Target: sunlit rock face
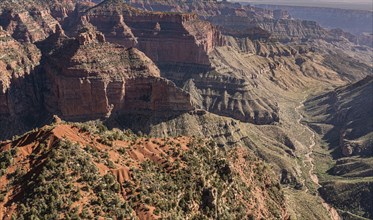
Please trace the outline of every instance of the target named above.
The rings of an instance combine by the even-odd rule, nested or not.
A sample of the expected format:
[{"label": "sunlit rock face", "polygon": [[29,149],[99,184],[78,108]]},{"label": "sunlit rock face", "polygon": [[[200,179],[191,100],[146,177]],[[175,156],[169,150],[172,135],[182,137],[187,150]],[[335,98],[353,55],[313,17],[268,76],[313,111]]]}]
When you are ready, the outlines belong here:
[{"label": "sunlit rock face", "polygon": [[129,111],[188,111],[193,109],[190,102],[188,94],[175,86],[173,83],[161,77],[158,69],[154,64],[145,54],[134,48],[127,49],[123,46],[113,44],[106,42],[105,38],[101,33],[93,31],[87,31],[82,33],[75,39],[66,38],[57,50],[48,57],[46,62],[45,69],[50,85],[46,94],[46,103],[48,111],[53,112],[60,113],[62,118],[79,120],[110,117],[113,112],[122,113]]}]

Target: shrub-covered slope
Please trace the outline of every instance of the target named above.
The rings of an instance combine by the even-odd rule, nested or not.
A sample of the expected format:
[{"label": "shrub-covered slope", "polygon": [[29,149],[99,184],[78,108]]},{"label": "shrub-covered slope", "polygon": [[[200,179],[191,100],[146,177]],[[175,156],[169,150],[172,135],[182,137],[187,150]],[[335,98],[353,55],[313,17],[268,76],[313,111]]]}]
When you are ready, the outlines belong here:
[{"label": "shrub-covered slope", "polygon": [[279,218],[284,219],[288,217],[280,184],[272,176],[269,167],[243,148],[236,148],[225,150],[216,146],[213,141],[184,137],[166,138],[162,139],[136,136],[131,131],[108,130],[102,124],[90,122],[83,124],[68,124],[60,123],[48,126],[30,132],[19,138],[0,144],[1,175],[0,180],[0,219],[91,219],[95,217],[108,217],[116,219],[129,219],[137,217],[141,219],[203,219],[212,218],[226,219],[263,218],[268,219]]}]

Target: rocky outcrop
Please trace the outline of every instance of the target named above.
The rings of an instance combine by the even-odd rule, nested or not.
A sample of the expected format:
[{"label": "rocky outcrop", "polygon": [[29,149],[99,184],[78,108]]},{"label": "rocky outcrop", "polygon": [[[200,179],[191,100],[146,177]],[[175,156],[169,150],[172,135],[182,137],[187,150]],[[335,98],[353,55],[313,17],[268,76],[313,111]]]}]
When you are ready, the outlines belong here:
[{"label": "rocky outcrop", "polygon": [[[348,157],[357,155],[369,157],[373,156],[373,146],[372,142],[373,130],[373,118],[370,110],[373,108],[373,101],[370,94],[373,92],[373,76],[369,76],[358,82],[338,89],[332,92],[317,97],[308,101],[308,109],[311,113],[319,115],[318,117],[325,118],[327,119],[322,122],[334,126],[331,130],[324,134],[325,138],[329,140],[334,147],[338,147],[338,151],[341,156]],[[315,103],[319,103],[319,105],[315,105],[315,108],[310,106]]]},{"label": "rocky outcrop", "polygon": [[23,42],[31,42],[31,43],[43,40],[55,31],[55,27],[58,22],[51,15],[49,8],[39,7],[36,5],[32,6],[26,3],[28,1],[21,1],[16,3],[8,2],[10,3],[0,4],[0,26],[9,33],[17,40]]},{"label": "rocky outcrop", "polygon": [[51,15],[58,21],[62,24],[67,23],[76,18],[75,16],[77,16],[82,12],[94,6],[98,3],[98,1],[86,0],[52,0],[41,4],[43,5],[47,5],[51,12]]},{"label": "rocky outcrop", "polygon": [[[128,2],[133,6],[145,10],[152,11],[175,12],[192,12],[198,15],[205,20],[207,20],[213,24],[218,26],[220,31],[226,35],[238,37],[250,37],[250,39],[265,39],[278,40],[284,42],[317,39],[321,38],[332,41],[339,41],[341,36],[335,36],[324,29],[317,23],[313,21],[305,21],[292,19],[287,12],[287,10],[274,10],[278,7],[265,8],[261,8],[248,5],[243,5],[226,1],[198,1],[194,0],[188,1],[179,0],[157,1],[131,0]],[[366,23],[369,23],[369,16],[366,16]]]},{"label": "rocky outcrop", "polygon": [[138,113],[142,111],[165,112],[169,111],[170,112],[190,111],[195,108],[191,105],[190,95],[181,89],[175,86],[176,85],[172,82],[163,78],[149,77],[147,78],[135,78],[127,80],[126,85],[125,92],[127,96],[124,101],[123,112],[134,112]]},{"label": "rocky outcrop", "polygon": [[208,54],[215,46],[223,45],[223,39],[220,35],[219,31],[213,26],[210,23],[198,20],[197,15],[187,14],[163,13],[147,12],[138,10],[129,6],[120,0],[115,1],[111,0],[102,3],[88,11],[82,18],[81,21],[84,25],[92,25],[105,34],[108,41],[120,44],[129,47],[136,47],[142,51],[156,63],[181,63],[203,65],[209,65]]},{"label": "rocky outcrop", "polygon": [[328,34],[326,30],[322,29],[316,22],[311,21],[289,20],[282,19],[280,20],[265,19],[262,21],[258,21],[258,25],[265,30],[269,31],[271,34],[271,38],[276,39],[287,42],[288,41],[297,41],[306,39],[318,39],[327,38]]},{"label": "rocky outcrop", "polygon": [[246,80],[227,76],[222,76],[218,77],[210,75],[206,75],[202,76],[196,76],[185,84],[184,89],[189,92],[200,107],[212,113],[233,118],[245,122],[256,124],[271,124],[279,121],[278,107],[276,102],[273,100],[267,99],[263,97],[258,97],[257,94],[251,92],[251,87]]},{"label": "rocky outcrop", "polygon": [[0,116],[14,116],[22,114],[25,114],[31,110],[30,108],[35,100],[32,82],[30,78],[30,74],[33,73],[35,68],[39,63],[41,55],[37,48],[31,44],[21,44],[14,39],[6,32],[0,28]]},{"label": "rocky outcrop", "polygon": [[[106,5],[102,4],[89,10],[87,14],[80,18],[79,25],[84,26],[93,26],[99,31],[105,34],[106,38],[109,42],[118,44],[122,45],[126,47],[135,47],[138,42],[132,31],[127,25],[124,20],[124,13],[130,13],[130,9],[126,5],[122,5],[122,8],[118,8],[111,5]],[[115,4],[114,2],[110,4]]]},{"label": "rocky outcrop", "polygon": [[173,83],[160,77],[159,71],[152,61],[141,52],[134,48],[128,49],[122,46],[109,43],[106,42],[104,36],[100,33],[89,31],[81,33],[76,39],[71,39],[67,38],[58,49],[47,58],[45,68],[49,81],[48,91],[45,98],[48,111],[59,114],[66,119],[78,120],[109,117],[112,113],[116,112],[123,113],[127,111],[188,111],[193,109],[190,102],[189,95],[176,87]]}]

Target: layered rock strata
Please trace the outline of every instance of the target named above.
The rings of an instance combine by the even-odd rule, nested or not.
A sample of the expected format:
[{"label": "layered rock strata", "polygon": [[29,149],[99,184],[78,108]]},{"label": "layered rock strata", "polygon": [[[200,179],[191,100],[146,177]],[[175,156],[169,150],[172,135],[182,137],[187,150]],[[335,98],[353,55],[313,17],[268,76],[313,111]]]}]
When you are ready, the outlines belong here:
[{"label": "layered rock strata", "polygon": [[21,44],[11,37],[12,36],[0,28],[0,102],[0,116],[13,116],[27,112],[35,100],[34,87],[32,84],[31,74],[33,73],[35,68],[39,63],[41,55],[38,49],[33,44]]},{"label": "layered rock strata", "polygon": [[66,39],[58,50],[48,57],[45,66],[45,70],[50,81],[50,86],[46,94],[47,108],[50,112],[60,113],[63,118],[80,120],[85,119],[108,117],[115,112],[123,113],[129,111],[188,111],[193,109],[189,99],[189,95],[178,88],[171,82],[160,77],[159,71],[152,61],[141,52],[134,48],[128,49],[122,46],[107,43],[103,35],[92,31],[88,31],[80,34],[76,39]]},{"label": "layered rock strata", "polygon": [[105,34],[108,41],[118,43],[127,47],[137,47],[156,63],[181,63],[203,65],[209,65],[208,54],[216,46],[223,45],[224,41],[218,30],[209,23],[199,20],[196,15],[190,14],[161,13],[140,11],[127,5],[122,1],[105,1],[87,12],[82,18],[83,25],[92,25]]},{"label": "layered rock strata", "polygon": [[0,26],[10,34],[12,35],[12,37],[21,42],[30,42],[32,43],[43,40],[55,31],[55,27],[59,22],[53,18],[49,9],[44,7],[37,7],[37,5],[33,6],[26,4],[27,1],[21,1],[16,3],[8,3],[0,6]]},{"label": "layered rock strata", "polygon": [[[267,8],[269,7],[262,8],[224,1],[202,1],[193,0],[189,1],[179,0],[157,1],[130,0],[129,4],[137,8],[150,11],[177,12],[192,12],[197,14],[202,18],[209,21],[213,24],[219,26],[219,30],[221,30],[223,34],[238,37],[249,37],[252,39],[265,39],[278,40],[283,42],[296,41],[306,41],[310,39],[320,38],[331,41],[340,41],[342,36],[336,36],[327,30],[322,28],[318,23],[311,21],[305,21],[293,19],[283,10],[285,16],[280,16],[280,20],[273,9],[278,7]],[[365,37],[361,37],[364,46],[372,44],[364,41]],[[369,25],[369,16],[365,16],[366,21]],[[351,42],[356,44],[356,40]],[[314,10],[311,7],[310,11]]]},{"label": "layered rock strata", "polygon": [[337,152],[342,156],[348,157],[357,155],[362,156],[369,157],[373,156],[373,145],[372,141],[373,133],[373,118],[371,112],[373,105],[373,100],[370,94],[373,92],[373,76],[369,76],[364,79],[356,83],[336,89],[336,90],[314,98],[309,100],[306,106],[312,116],[317,116],[312,124],[316,127],[321,127],[332,126],[332,128],[328,130],[319,129],[327,140],[331,142],[331,146],[338,147]]},{"label": "layered rock strata", "polygon": [[252,92],[252,88],[248,81],[238,78],[227,76],[220,76],[218,77],[206,74],[208,75],[196,76],[185,84],[184,89],[190,92],[196,103],[204,109],[212,113],[233,118],[245,122],[256,124],[271,124],[279,121],[279,109],[276,102],[274,100],[261,97]]}]

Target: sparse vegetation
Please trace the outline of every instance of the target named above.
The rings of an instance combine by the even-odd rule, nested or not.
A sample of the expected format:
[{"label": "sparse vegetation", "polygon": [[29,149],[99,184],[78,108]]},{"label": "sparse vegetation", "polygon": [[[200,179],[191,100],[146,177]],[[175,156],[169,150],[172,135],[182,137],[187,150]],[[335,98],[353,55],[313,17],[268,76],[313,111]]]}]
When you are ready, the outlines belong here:
[{"label": "sparse vegetation", "polygon": [[[181,219],[185,218],[196,219],[218,218],[225,219],[242,219],[251,216],[256,216],[255,209],[250,202],[258,199],[253,189],[262,191],[266,199],[262,201],[267,216],[279,217],[284,208],[281,204],[284,199],[278,184],[272,180],[266,167],[247,153],[242,158],[235,149],[229,150],[220,149],[213,142],[200,139],[193,139],[187,142],[189,146],[185,151],[186,143],[178,141],[184,138],[162,140],[150,138],[140,138],[130,132],[116,131],[110,131],[99,125],[89,124],[74,124],[80,131],[93,140],[100,139],[104,136],[109,138],[113,141],[126,139],[131,146],[127,147],[106,144],[106,150],[99,150],[92,141],[88,144],[83,145],[67,139],[61,139],[52,147],[44,142],[42,151],[34,152],[32,160],[37,162],[38,170],[26,170],[19,166],[9,177],[8,188],[19,186],[23,189],[22,198],[16,202],[17,208],[13,216],[17,219],[91,219],[98,216],[122,219],[142,213],[146,213],[159,216],[165,219]],[[137,149],[144,149],[145,144],[155,145],[157,149],[164,152],[159,155],[163,161],[151,160],[153,156],[141,161],[137,161],[131,158],[131,152]],[[109,171],[103,174],[99,170],[98,163],[104,165],[106,170],[112,170],[125,166],[129,168],[129,178],[119,182],[118,177]],[[10,166],[12,157],[17,155],[15,151],[6,151],[1,154],[4,167]],[[110,156],[114,153],[121,157],[115,160]],[[1,193],[0,199],[5,200],[5,194]],[[247,162],[241,164],[242,159]]]},{"label": "sparse vegetation", "polygon": [[[75,219],[79,216],[84,219],[89,219],[93,216],[107,215],[114,216],[120,219],[126,216],[131,216],[132,210],[125,202],[120,199],[118,194],[119,188],[112,175],[108,174],[102,177],[98,173],[97,169],[92,162],[89,156],[82,150],[80,146],[66,140],[62,140],[58,145],[48,152],[47,159],[40,173],[36,172],[31,174],[30,180],[26,184],[28,189],[18,209],[17,219]],[[88,193],[93,194],[88,198],[91,202],[85,205],[80,214],[78,211],[80,202],[83,198],[81,189]]]}]

